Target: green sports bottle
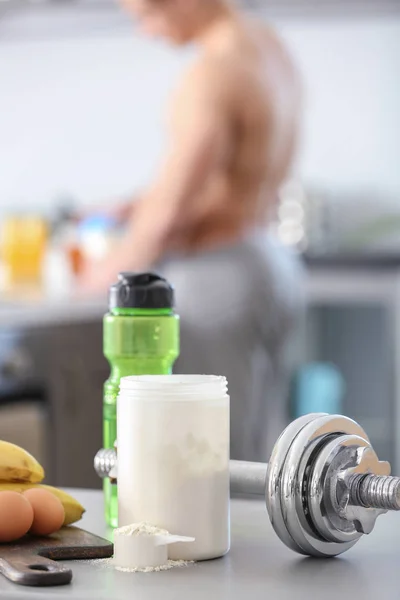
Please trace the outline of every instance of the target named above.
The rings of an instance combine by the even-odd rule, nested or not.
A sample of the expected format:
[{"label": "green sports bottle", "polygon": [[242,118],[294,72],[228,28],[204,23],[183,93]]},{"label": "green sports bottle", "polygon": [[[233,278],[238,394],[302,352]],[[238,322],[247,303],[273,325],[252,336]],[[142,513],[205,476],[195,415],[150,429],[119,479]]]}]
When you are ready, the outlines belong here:
[{"label": "green sports bottle", "polygon": [[[174,363],[179,354],[179,318],[174,311],[174,289],[165,279],[154,273],[120,273],[116,284],[111,287],[109,299],[109,313],[104,316],[104,327],[103,350],[111,368],[111,374],[104,386],[104,403],[103,432],[105,449],[113,448],[117,439],[116,420],[116,405],[121,377],[133,375],[171,374]],[[106,521],[109,526],[118,527],[118,511],[117,486],[107,478],[104,482],[105,506]]]}]

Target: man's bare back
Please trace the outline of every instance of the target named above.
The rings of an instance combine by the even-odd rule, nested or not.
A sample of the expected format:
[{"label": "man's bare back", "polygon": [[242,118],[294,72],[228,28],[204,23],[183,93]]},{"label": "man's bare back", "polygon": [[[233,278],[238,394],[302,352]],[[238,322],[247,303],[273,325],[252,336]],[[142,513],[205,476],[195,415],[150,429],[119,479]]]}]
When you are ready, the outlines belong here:
[{"label": "man's bare back", "polygon": [[207,127],[210,121],[209,110],[213,112],[212,120],[218,121],[219,132],[213,150],[217,156],[215,167],[183,209],[186,217],[170,242],[174,250],[189,251],[224,243],[240,238],[250,229],[266,223],[276,200],[278,190],[289,171],[297,141],[300,92],[297,74],[283,46],[272,31],[244,18],[238,18],[213,31],[202,54],[183,79],[172,106],[172,136],[179,135],[180,128],[190,126],[192,98],[202,97],[206,100],[195,116]]}]

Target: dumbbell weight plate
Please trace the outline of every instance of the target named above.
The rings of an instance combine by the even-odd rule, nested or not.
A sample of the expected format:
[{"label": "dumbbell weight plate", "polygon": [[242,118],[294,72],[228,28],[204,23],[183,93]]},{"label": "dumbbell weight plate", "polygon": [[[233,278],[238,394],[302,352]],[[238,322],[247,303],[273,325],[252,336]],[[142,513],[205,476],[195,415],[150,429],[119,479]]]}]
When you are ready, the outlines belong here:
[{"label": "dumbbell weight plate", "polygon": [[317,556],[333,556],[344,552],[357,542],[358,538],[347,543],[333,543],[323,538],[320,532],[313,530],[306,517],[307,505],[302,496],[305,480],[309,473],[313,456],[319,447],[342,435],[354,435],[368,440],[364,431],[357,423],[344,417],[328,415],[319,415],[315,417],[298,432],[289,449],[281,469],[282,476],[275,489],[269,491],[274,493],[273,503],[279,495],[279,503],[282,513],[280,522],[284,524],[286,530],[282,536],[283,529],[274,527],[276,532],[285,544],[289,537],[291,541],[289,547],[302,554]]},{"label": "dumbbell weight plate", "polygon": [[[290,548],[297,552],[301,552],[298,545],[291,536],[287,528],[283,518],[280,489],[283,470],[286,460],[287,455],[293,442],[304,427],[322,416],[329,416],[322,413],[313,413],[301,417],[291,423],[283,432],[280,436],[275,445],[268,465],[266,483],[266,504],[270,520],[275,531],[283,542]],[[301,553],[306,554],[306,552]]]}]

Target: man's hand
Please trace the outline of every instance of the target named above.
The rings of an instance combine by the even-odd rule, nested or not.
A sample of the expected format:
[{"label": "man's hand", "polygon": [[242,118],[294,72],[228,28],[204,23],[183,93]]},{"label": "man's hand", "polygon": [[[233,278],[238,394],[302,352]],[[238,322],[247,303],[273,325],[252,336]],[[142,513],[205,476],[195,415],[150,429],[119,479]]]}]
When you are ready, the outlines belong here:
[{"label": "man's hand", "polygon": [[111,277],[109,269],[105,267],[103,261],[92,261],[87,264],[78,279],[78,285],[76,291],[76,295],[80,297],[87,297],[98,296],[105,293],[112,283],[111,279],[116,279]]},{"label": "man's hand", "polygon": [[80,296],[93,296],[106,293],[111,285],[117,281],[118,273],[125,271],[135,271],[144,270],[150,267],[150,265],[141,265],[136,261],[131,251],[131,240],[129,232],[118,242],[104,259],[90,260],[85,263],[82,272],[77,281],[77,294]]},{"label": "man's hand", "polygon": [[125,242],[121,241],[109,254],[106,258],[102,259],[86,261],[83,270],[77,281],[77,294],[84,297],[100,295],[108,292],[110,286],[117,281],[119,272],[136,270],[125,249]]}]

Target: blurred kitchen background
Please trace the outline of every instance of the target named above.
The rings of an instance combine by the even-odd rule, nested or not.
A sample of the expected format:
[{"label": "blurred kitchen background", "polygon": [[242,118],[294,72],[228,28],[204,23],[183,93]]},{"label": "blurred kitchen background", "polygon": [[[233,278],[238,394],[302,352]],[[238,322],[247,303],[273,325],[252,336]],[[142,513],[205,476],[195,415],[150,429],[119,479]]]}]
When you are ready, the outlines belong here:
[{"label": "blurred kitchen background", "polygon": [[[45,463],[50,481],[58,485],[97,486],[90,459],[101,444],[102,385],[109,372],[103,357],[101,318],[106,309],[106,298],[94,302],[72,301],[68,292],[86,254],[100,256],[119,234],[108,220],[89,218],[77,224],[74,215],[95,204],[123,198],[142,188],[150,179],[163,146],[163,106],[192,52],[181,53],[139,37],[131,22],[111,0],[0,0],[0,239],[2,288],[0,306],[0,437],[23,445]],[[302,146],[292,179],[282,188],[275,229],[281,240],[303,256],[307,269],[308,312],[306,321],[293,350],[293,372],[287,418],[315,410],[344,413],[358,420],[366,428],[380,457],[393,461],[395,473],[400,474],[400,0],[242,0],[243,7],[276,26],[289,45],[303,75],[306,98]]]}]

